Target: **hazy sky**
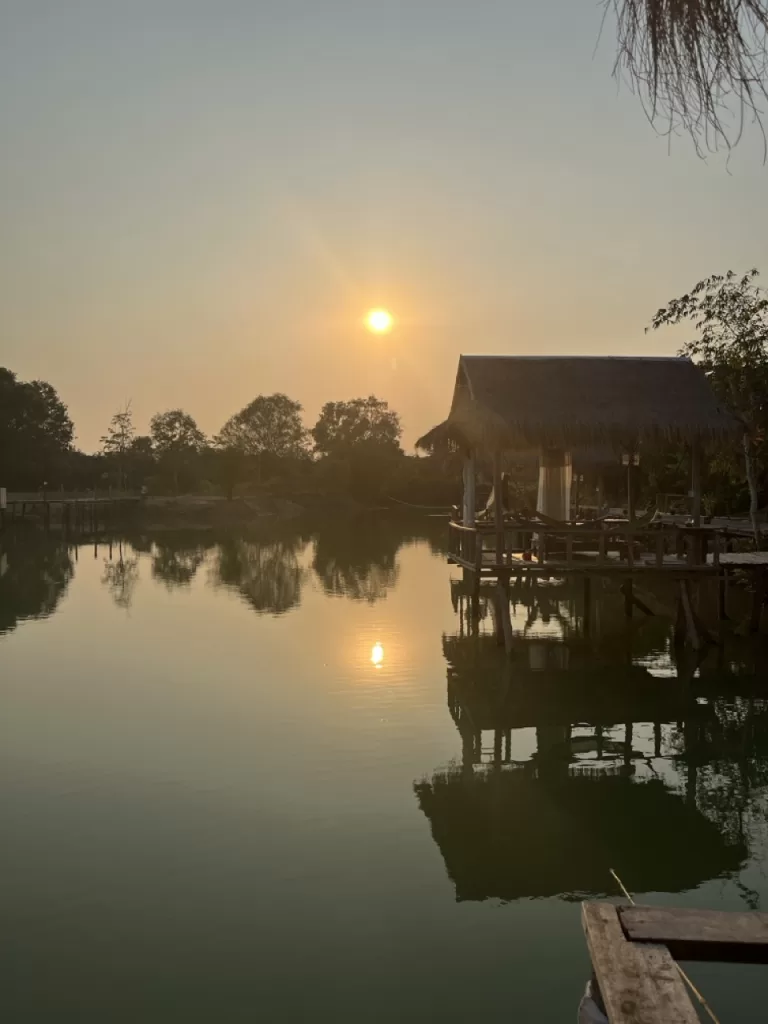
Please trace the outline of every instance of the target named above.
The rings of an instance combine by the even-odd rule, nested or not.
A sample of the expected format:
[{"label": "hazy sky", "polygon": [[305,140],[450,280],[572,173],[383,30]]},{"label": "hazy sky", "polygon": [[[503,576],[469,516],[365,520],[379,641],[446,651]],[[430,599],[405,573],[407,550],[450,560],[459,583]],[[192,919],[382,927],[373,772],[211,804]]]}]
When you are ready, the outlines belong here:
[{"label": "hazy sky", "polygon": [[[374,392],[401,412],[408,442],[446,415],[458,353],[673,353],[680,335],[645,336],[642,330],[657,307],[710,272],[768,265],[768,173],[755,132],[731,159],[698,160],[685,137],[669,145],[649,128],[637,99],[611,79],[615,40],[610,19],[598,44],[603,9],[596,0],[375,0],[0,0],[0,361],[25,378],[48,378],[68,404],[82,448],[94,449],[114,409],[131,398],[140,431],[154,412],[181,405],[210,433],[258,393],[283,391],[302,402],[310,425],[324,401]],[[375,339],[361,328],[361,316],[372,306],[387,306],[400,321],[395,334]]]}]

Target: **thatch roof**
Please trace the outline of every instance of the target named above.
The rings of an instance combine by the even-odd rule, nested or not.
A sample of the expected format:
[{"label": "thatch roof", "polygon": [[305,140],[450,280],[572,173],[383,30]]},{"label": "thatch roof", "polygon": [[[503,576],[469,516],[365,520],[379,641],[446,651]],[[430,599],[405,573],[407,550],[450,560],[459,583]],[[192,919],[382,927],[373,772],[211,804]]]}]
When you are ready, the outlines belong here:
[{"label": "thatch roof", "polygon": [[571,449],[595,444],[615,446],[616,450],[645,442],[721,439],[739,434],[739,423],[717,398],[703,372],[688,359],[675,357],[538,357],[461,355],[451,409],[447,422],[420,438],[416,445],[428,448],[436,430],[477,449],[522,449],[543,446]]}]

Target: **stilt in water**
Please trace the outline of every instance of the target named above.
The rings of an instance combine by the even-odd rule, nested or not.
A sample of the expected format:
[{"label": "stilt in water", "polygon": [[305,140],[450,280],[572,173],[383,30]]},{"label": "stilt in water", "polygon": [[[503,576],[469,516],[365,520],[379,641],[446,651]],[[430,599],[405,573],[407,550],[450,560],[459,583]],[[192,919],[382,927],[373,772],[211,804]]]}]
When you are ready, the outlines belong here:
[{"label": "stilt in water", "polygon": [[586,638],[590,638],[592,626],[592,610],[591,577],[585,573],[583,581],[583,631]]}]

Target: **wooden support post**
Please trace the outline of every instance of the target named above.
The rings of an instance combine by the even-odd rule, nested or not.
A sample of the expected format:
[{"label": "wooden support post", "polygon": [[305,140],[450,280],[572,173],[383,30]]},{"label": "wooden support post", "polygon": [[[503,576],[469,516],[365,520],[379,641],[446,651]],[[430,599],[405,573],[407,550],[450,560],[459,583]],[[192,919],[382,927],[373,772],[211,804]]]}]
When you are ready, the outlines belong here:
[{"label": "wooden support post", "polygon": [[469,451],[465,455],[463,466],[463,489],[462,512],[462,522],[464,526],[474,526],[476,515],[476,481],[475,458],[473,453]]},{"label": "wooden support post", "polygon": [[499,567],[504,564],[504,516],[502,496],[502,483],[501,454],[498,450],[494,452],[493,465],[494,504],[496,535],[496,563]]},{"label": "wooden support post", "polygon": [[635,515],[634,471],[634,451],[629,452],[629,460],[627,468],[627,500],[628,518],[631,525],[634,521]]},{"label": "wooden support post", "polygon": [[513,636],[510,612],[509,589],[509,579],[502,573],[499,578],[496,590],[496,595],[499,624],[501,628],[501,637],[507,654],[511,653],[513,640]]},{"label": "wooden support post", "polygon": [[591,578],[586,572],[583,579],[583,629],[585,637],[589,637],[591,633],[592,613]]},{"label": "wooden support post", "polygon": [[766,576],[765,571],[761,569],[756,575],[755,580],[749,626],[750,632],[756,632],[759,630],[763,605],[765,601],[766,593]]},{"label": "wooden support post", "polygon": [[702,497],[701,480],[701,446],[699,440],[695,439],[691,446],[691,488],[693,525],[698,528],[701,524],[701,501]]},{"label": "wooden support post", "polygon": [[660,722],[654,722],[654,756],[657,758],[661,756],[661,745],[662,735]]},{"label": "wooden support post", "polygon": [[598,564],[603,565],[606,559],[606,541],[605,530],[601,528],[598,539]]},{"label": "wooden support post", "polygon": [[624,596],[625,602],[625,615],[627,618],[631,618],[633,613],[633,586],[631,578],[625,582],[620,589]]},{"label": "wooden support post", "polygon": [[493,760],[494,768],[498,770],[500,769],[502,761],[502,742],[503,734],[501,729],[497,728],[494,731],[494,749]]},{"label": "wooden support post", "polygon": [[664,536],[662,531],[660,530],[656,538],[656,566],[658,569],[662,569],[664,564]]},{"label": "wooden support post", "polygon": [[703,643],[697,625],[697,619],[693,610],[690,591],[690,584],[688,580],[680,580],[680,598],[688,641],[690,642],[692,648],[697,651],[702,649]]},{"label": "wooden support post", "polygon": [[627,603],[631,606],[628,614],[631,615],[631,608],[636,607],[646,615],[649,616],[654,616],[654,611],[635,594],[633,582],[630,580],[622,584],[619,591],[624,595],[625,601],[625,612]]},{"label": "wooden support post", "polygon": [[718,622],[728,621],[727,606],[727,590],[728,584],[727,569],[722,569],[718,577],[717,586],[717,606]]},{"label": "wooden support post", "polygon": [[625,723],[624,754],[624,765],[629,766],[631,762],[632,751],[633,731],[632,723],[630,722]]}]

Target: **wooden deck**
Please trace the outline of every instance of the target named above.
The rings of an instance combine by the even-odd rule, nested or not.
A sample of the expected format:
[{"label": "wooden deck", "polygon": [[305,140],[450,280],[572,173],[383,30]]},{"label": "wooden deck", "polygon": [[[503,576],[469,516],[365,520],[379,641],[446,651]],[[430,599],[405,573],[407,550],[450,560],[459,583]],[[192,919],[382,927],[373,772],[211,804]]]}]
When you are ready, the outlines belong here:
[{"label": "wooden deck", "polygon": [[666,578],[674,581],[678,590],[675,637],[698,650],[717,639],[698,615],[697,582],[709,578],[717,581],[718,622],[727,621],[727,593],[729,576],[737,569],[751,576],[752,608],[747,631],[758,632],[768,591],[768,552],[738,550],[746,544],[743,536],[710,525],[696,526],[638,520],[562,523],[505,516],[503,522],[477,521],[470,527],[453,520],[449,523],[449,562],[463,567],[477,597],[483,580],[495,580],[500,624],[505,647],[511,652],[512,630],[509,618],[510,580],[575,576],[583,580],[586,617],[590,617],[592,577],[620,577],[627,618],[631,618],[634,607],[650,615],[650,609],[634,594],[634,581],[638,578]]},{"label": "wooden deck", "polygon": [[582,920],[599,994],[610,1024],[698,1024],[701,1020],[692,1000],[687,977],[677,963],[677,959],[767,964],[768,960],[768,914],[753,912],[736,913],[654,907],[622,906],[601,902],[582,903]]},{"label": "wooden deck", "polygon": [[696,527],[671,523],[633,524],[628,522],[553,524],[507,519],[501,531],[492,523],[477,521],[474,526],[465,526],[453,521],[449,522],[449,560],[484,577],[503,577],[515,574],[552,575],[597,573],[604,575],[662,574],[680,578],[695,576],[717,576],[724,568],[768,569],[768,552],[741,552],[732,550],[736,542],[743,542],[743,533],[710,526]]}]

